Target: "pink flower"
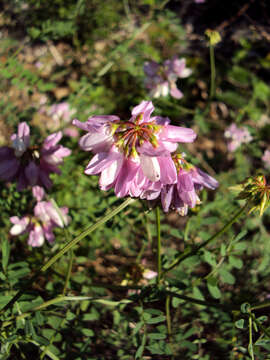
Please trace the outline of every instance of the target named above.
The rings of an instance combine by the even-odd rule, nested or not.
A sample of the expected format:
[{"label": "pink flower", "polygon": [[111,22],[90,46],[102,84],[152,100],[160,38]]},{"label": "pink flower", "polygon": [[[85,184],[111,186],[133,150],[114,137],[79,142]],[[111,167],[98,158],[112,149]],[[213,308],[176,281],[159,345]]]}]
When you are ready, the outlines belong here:
[{"label": "pink flower", "polygon": [[91,151],[96,154],[86,167],[85,171],[86,175],[100,174],[100,186],[102,190],[107,190],[113,187],[117,196],[122,197],[128,195],[136,197],[140,195],[143,187],[146,183],[159,181],[163,184],[174,183],[177,178],[176,169],[172,160],[171,161],[170,153],[176,150],[179,142],[193,142],[196,136],[193,130],[191,129],[169,125],[170,120],[159,116],[151,117],[154,107],[151,101],[143,101],[133,109],[131,117],[129,121],[122,121],[116,116],[93,116],[84,124],[75,119],[72,124],[88,132],[79,141],[81,148],[86,151]]},{"label": "pink flower", "polygon": [[41,201],[44,198],[45,192],[43,188],[39,186],[34,186],[32,189],[32,193],[34,197],[37,201]]},{"label": "pink flower", "polygon": [[262,155],[262,160],[264,163],[265,168],[270,169],[270,152],[269,150],[265,150],[263,156]]},{"label": "pink flower", "polygon": [[183,97],[183,93],[177,88],[176,82],[178,78],[183,78],[187,77],[192,73],[191,69],[186,67],[186,62],[184,58],[178,59],[177,57],[173,57],[171,60],[167,60],[161,65],[153,61],[145,63],[144,67],[144,71],[146,76],[145,85],[148,90],[150,90],[150,96],[157,98],[161,96],[166,96],[170,93],[172,97],[179,99]]},{"label": "pink flower", "polygon": [[61,123],[70,123],[72,119],[72,117],[75,113],[76,111],[75,109],[71,109],[69,103],[65,102],[61,102],[63,103],[55,104],[51,105],[48,109],[47,111],[47,115],[51,117],[55,121],[58,126],[61,126]]},{"label": "pink flower", "polygon": [[12,145],[9,147],[5,146],[0,148],[0,179],[6,181],[13,181],[17,180],[17,186],[18,190],[22,190],[28,186],[33,186],[37,185],[49,188],[52,184],[49,175],[52,173],[60,173],[58,166],[63,163],[63,158],[70,155],[71,151],[58,143],[62,137],[62,133],[58,132],[50,135],[46,138],[41,148],[37,146],[30,146],[30,130],[28,125],[24,122],[19,124],[17,133],[11,136]]},{"label": "pink flower", "polygon": [[245,143],[249,143],[253,139],[248,130],[246,127],[237,127],[236,124],[231,124],[226,130],[224,133],[225,138],[228,140],[227,147],[228,145],[228,151],[233,152],[242,144]]},{"label": "pink flower", "polygon": [[68,215],[68,208],[64,207],[58,209],[54,206],[52,202],[48,201],[39,201],[36,205],[34,209],[34,216],[25,216],[20,219],[16,216],[10,218],[10,220],[13,225],[10,230],[10,234],[14,236],[20,235],[25,233],[29,233],[28,242],[29,245],[35,247],[39,247],[43,245],[45,239],[50,243],[54,242],[55,237],[52,230],[56,227],[62,227],[67,226],[70,221],[70,217]]},{"label": "pink flower", "polygon": [[164,212],[168,212],[170,210],[175,210],[182,216],[186,215],[189,207],[193,208],[201,202],[198,196],[198,191],[202,190],[205,187],[212,189],[218,188],[218,182],[213,178],[198,168],[190,164],[184,159],[183,155],[175,154],[173,156],[173,160],[177,169],[177,183],[162,185],[161,182],[149,184],[145,187],[145,191],[141,193],[141,199],[154,200],[160,197]]}]

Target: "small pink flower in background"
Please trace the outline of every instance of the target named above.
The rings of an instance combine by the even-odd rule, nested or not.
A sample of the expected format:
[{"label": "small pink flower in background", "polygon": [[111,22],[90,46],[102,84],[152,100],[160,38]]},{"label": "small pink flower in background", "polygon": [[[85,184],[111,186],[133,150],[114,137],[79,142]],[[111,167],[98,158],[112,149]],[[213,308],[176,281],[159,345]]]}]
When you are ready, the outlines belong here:
[{"label": "small pink flower in background", "polygon": [[85,172],[88,175],[101,174],[99,183],[102,190],[107,190],[113,187],[117,196],[122,197],[129,195],[135,197],[139,197],[146,184],[159,181],[162,184],[168,184],[176,182],[177,178],[176,168],[169,154],[177,149],[178,143],[193,142],[196,137],[195,132],[191,129],[169,125],[170,120],[159,116],[151,117],[154,107],[151,101],[143,101],[132,110],[132,115],[129,121],[121,121],[118,117],[113,115],[107,116],[94,116],[90,118],[84,124],[75,119],[72,124],[88,132],[79,141],[80,147],[86,151],[91,151],[96,154],[86,167]]},{"label": "small pink flower in background", "polygon": [[175,57],[170,60],[167,60],[161,65],[153,61],[145,63],[144,68],[144,72],[146,76],[145,83],[146,88],[150,91],[150,96],[157,98],[161,96],[166,96],[170,93],[172,97],[179,99],[183,97],[183,93],[177,88],[176,82],[178,78],[184,78],[189,76],[192,72],[192,70],[186,67],[186,60],[183,58],[179,59]]},{"label": "small pink flower in background", "polygon": [[63,133],[67,136],[74,137],[79,137],[79,133],[76,128],[75,130],[73,127],[69,127],[68,124],[70,124],[72,120],[73,115],[76,113],[76,110],[71,108],[68,102],[62,102],[60,103],[49,106],[43,105],[39,110],[40,113],[45,115],[53,120],[53,123],[48,127],[53,130],[62,129],[63,127]]},{"label": "small pink flower in background", "polygon": [[[13,225],[10,231],[10,235],[17,236],[25,233],[29,233],[28,244],[33,247],[41,247],[44,243],[45,239],[50,243],[54,242],[55,237],[53,233],[53,229],[57,227],[64,228],[62,227],[67,226],[70,221],[70,217],[68,215],[68,207],[56,208],[51,201],[38,201],[34,209],[34,215],[25,216],[20,219],[19,217],[15,216],[10,218],[10,220]],[[42,189],[37,187],[33,191],[36,195],[40,196]]]},{"label": "small pink flower in background", "polygon": [[149,280],[150,280],[156,277],[157,276],[157,272],[154,271],[149,269],[145,269],[143,272],[143,278]]},{"label": "small pink flower in background", "polygon": [[233,152],[242,144],[251,142],[253,138],[246,127],[238,127],[234,124],[231,124],[226,130],[224,133],[225,138],[227,139],[227,143],[228,151]]},{"label": "small pink flower in background", "polygon": [[62,137],[62,133],[60,131],[48,136],[41,147],[35,146],[30,146],[30,130],[28,124],[24,122],[18,125],[18,132],[10,137],[12,142],[11,147],[4,146],[0,148],[0,180],[7,181],[17,181],[17,187],[19,191],[24,189],[28,186],[33,186],[38,185],[47,188],[51,187],[52,183],[49,177],[50,173],[60,173],[58,166],[63,163],[63,158],[70,155],[71,151],[63,146],[58,144]]},{"label": "small pink flower in background", "polygon": [[61,102],[63,103],[55,104],[51,105],[47,110],[47,115],[53,118],[53,119],[57,124],[61,125],[61,123],[70,123],[72,119],[72,117],[76,112],[76,110],[71,108],[70,107],[69,103],[65,102]]},{"label": "small pink flower in background", "polygon": [[262,155],[262,160],[264,163],[265,168],[270,169],[270,152],[269,150],[265,150],[263,156]]}]

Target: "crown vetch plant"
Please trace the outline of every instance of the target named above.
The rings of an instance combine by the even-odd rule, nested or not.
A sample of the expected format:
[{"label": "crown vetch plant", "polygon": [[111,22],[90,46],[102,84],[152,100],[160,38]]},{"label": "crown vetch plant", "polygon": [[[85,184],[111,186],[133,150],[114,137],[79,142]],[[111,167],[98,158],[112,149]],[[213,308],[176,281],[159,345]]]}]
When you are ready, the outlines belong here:
[{"label": "crown vetch plant", "polygon": [[28,215],[21,218],[14,216],[9,219],[13,225],[10,230],[10,234],[14,236],[20,235],[25,233],[29,233],[28,244],[33,247],[41,247],[44,243],[45,239],[50,243],[54,242],[55,237],[52,230],[56,227],[64,228],[62,227],[67,226],[71,219],[68,215],[68,207],[62,207],[58,209],[55,206],[51,201],[42,201],[45,193],[43,189],[37,186],[33,188],[33,195],[37,198],[37,203],[34,208],[34,215]]},{"label": "crown vetch plant", "polygon": [[185,78],[192,74],[192,70],[186,67],[186,60],[183,58],[178,59],[176,56],[171,59],[165,60],[163,64],[159,64],[154,61],[146,62],[144,66],[144,72],[146,76],[145,83],[146,88],[150,91],[150,96],[156,98],[170,94],[173,98],[179,99],[183,97],[183,94],[177,86],[176,82],[178,78]]},{"label": "crown vetch plant", "polygon": [[62,137],[62,132],[53,133],[46,138],[41,146],[36,145],[32,146],[30,144],[30,129],[26,122],[23,122],[18,125],[18,132],[12,135],[11,138],[12,143],[10,147],[6,146],[0,148],[0,179],[6,181],[17,181],[17,188],[19,191],[24,189],[28,186],[40,185],[48,189],[52,186],[52,183],[49,176],[52,173],[56,173],[60,174],[60,170],[58,166],[63,163],[63,158],[70,155],[71,151],[67,148],[59,144],[58,144]]},{"label": "crown vetch plant", "polygon": [[196,136],[195,132],[191,129],[169,125],[170,120],[159,116],[151,117],[154,107],[151,101],[143,101],[132,110],[132,116],[129,121],[122,121],[116,116],[94,116],[88,119],[87,123],[82,123],[77,120],[72,121],[74,125],[89,132],[81,138],[79,142],[81,148],[86,151],[92,151],[96,154],[86,167],[85,171],[86,175],[101,174],[99,183],[102,190],[107,190],[113,187],[117,196],[122,197],[129,195],[133,197],[139,197],[142,192],[145,191],[149,183],[158,181],[163,185],[175,183],[177,180],[177,174],[176,169],[170,154],[176,150],[179,143],[193,142]]},{"label": "crown vetch plant", "polygon": [[252,137],[249,132],[249,130],[245,127],[238,127],[233,123],[228,127],[224,133],[224,135],[228,142],[227,143],[228,150],[229,152],[233,152],[238,148],[244,143],[248,143],[252,141]]}]

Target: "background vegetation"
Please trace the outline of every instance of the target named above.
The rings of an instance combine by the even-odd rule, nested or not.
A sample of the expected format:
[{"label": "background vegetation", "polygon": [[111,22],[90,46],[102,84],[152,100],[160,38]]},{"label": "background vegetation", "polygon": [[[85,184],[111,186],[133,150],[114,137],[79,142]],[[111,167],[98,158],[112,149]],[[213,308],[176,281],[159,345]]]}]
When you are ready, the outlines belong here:
[{"label": "background vegetation", "polygon": [[[45,112],[39,111],[42,107],[65,101],[77,112],[72,115],[82,121],[95,114],[116,114],[124,119],[129,118],[131,109],[142,100],[150,99],[144,85],[143,62],[153,60],[161,62],[175,55],[185,58],[193,74],[177,83],[185,95],[180,101],[169,97],[153,99],[157,114],[170,117],[172,124],[191,127],[198,133],[198,140],[181,148],[191,161],[219,180],[221,186],[214,192],[203,192],[201,205],[190,211],[185,218],[171,212],[161,217],[162,264],[164,269],[183,253],[207,240],[227,223],[243,204],[228,188],[252,175],[269,173],[262,159],[263,152],[269,147],[270,125],[270,101],[269,2],[239,1],[223,2],[210,0],[198,4],[194,1],[126,0],[121,1],[75,0],[3,0],[0,13],[0,145],[6,145],[19,122],[25,121],[30,125],[35,143],[55,130],[53,119]],[[167,273],[161,287],[155,288],[155,279],[147,280],[144,276],[146,269],[156,270],[156,238],[155,215],[144,202],[136,201],[80,242],[72,253],[63,256],[48,272],[41,274],[14,306],[1,316],[1,359],[156,359],[270,359],[268,305],[250,312],[250,307],[266,302],[270,295],[270,273],[269,210],[261,218],[256,213],[243,217],[227,231]],[[54,176],[50,196],[61,206],[69,206],[72,221],[65,231],[58,229],[55,244],[33,249],[27,245],[26,236],[12,237],[9,233],[11,216],[22,216],[32,211],[33,203],[30,189],[18,193],[14,184],[2,184],[0,192],[2,265],[0,275],[0,308],[4,307],[16,292],[24,286],[31,273],[40,267],[68,241],[123,202],[112,193],[99,191],[97,177],[82,174],[91,154],[79,150],[77,138],[64,136],[62,143],[73,151],[65,160],[61,176]],[[252,142],[241,146],[233,153],[228,152],[224,134],[225,129],[232,123],[247,127],[253,138]],[[211,73],[208,41],[204,34],[207,28],[219,31],[222,39],[215,47],[216,81],[216,96],[211,100],[209,94]],[[71,276],[66,284],[69,256],[73,256]]]}]

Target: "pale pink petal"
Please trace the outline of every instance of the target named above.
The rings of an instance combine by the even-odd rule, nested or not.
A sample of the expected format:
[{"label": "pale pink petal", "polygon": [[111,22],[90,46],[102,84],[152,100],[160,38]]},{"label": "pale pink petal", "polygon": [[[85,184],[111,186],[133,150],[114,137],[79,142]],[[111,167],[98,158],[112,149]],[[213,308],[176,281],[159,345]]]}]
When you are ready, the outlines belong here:
[{"label": "pale pink petal", "polygon": [[50,244],[54,243],[55,237],[52,231],[53,230],[53,226],[50,224],[45,224],[47,225],[43,225],[43,232],[46,239]]},{"label": "pale pink petal", "polygon": [[85,151],[92,151],[96,153],[99,152],[104,152],[109,150],[113,143],[113,139],[111,135],[109,134],[98,132],[94,132],[92,133],[88,133],[82,137],[80,138],[79,143],[80,147]]},{"label": "pale pink petal", "polygon": [[110,166],[109,166],[101,172],[101,175],[99,181],[100,188],[103,190],[108,190],[114,183],[121,169],[124,159],[124,157],[120,157],[120,158],[112,162]]},{"label": "pale pink petal", "polygon": [[156,157],[152,157],[143,155],[140,156],[142,170],[145,176],[150,180],[154,182],[159,181],[161,176],[160,171],[160,166],[158,161]]},{"label": "pale pink petal", "polygon": [[153,103],[150,101],[142,101],[140,104],[133,108],[132,113],[133,116],[136,117],[141,114],[143,114],[143,116],[140,122],[146,122],[150,121],[150,116],[154,109]]},{"label": "pale pink petal", "polygon": [[20,235],[21,234],[25,232],[28,226],[30,221],[29,217],[26,217],[26,216],[22,218],[21,219],[16,216],[10,218],[11,223],[13,223],[14,224],[10,230],[10,234],[14,236]]},{"label": "pale pink petal", "polygon": [[42,228],[39,224],[35,224],[34,229],[30,231],[28,241],[28,245],[29,245],[33,247],[38,247],[42,246],[45,240],[44,237],[43,229]]},{"label": "pale pink petal", "polygon": [[61,140],[62,136],[62,132],[60,131],[57,132],[52,134],[47,137],[44,141],[43,145],[43,149],[48,150],[53,147]]},{"label": "pale pink petal", "polygon": [[160,168],[160,180],[162,184],[172,184],[177,182],[177,173],[175,165],[171,157],[171,156],[166,156],[161,157],[158,157],[158,160]]},{"label": "pale pink petal", "polygon": [[36,217],[40,219],[43,223],[49,222],[51,219],[51,217],[48,211],[47,201],[41,201],[37,203],[34,209],[34,213]]},{"label": "pale pink petal", "polygon": [[131,182],[135,180],[134,179],[139,168],[139,163],[133,162],[132,160],[126,159],[125,160],[122,167],[116,180],[115,186],[115,190],[116,196],[121,197],[123,197],[127,195],[129,191]]},{"label": "pale pink petal", "polygon": [[181,99],[183,97],[183,93],[177,88],[175,84],[173,84],[172,86],[171,84],[170,91],[171,96],[177,99]]},{"label": "pale pink petal", "polygon": [[45,194],[45,192],[43,188],[37,185],[32,188],[32,193],[34,197],[35,197],[37,201],[41,201],[43,198]]},{"label": "pale pink petal", "polygon": [[174,189],[174,185],[167,185],[169,186],[164,186],[161,191],[161,200],[164,212],[168,212],[170,208],[173,198]]},{"label": "pale pink petal", "polygon": [[174,142],[180,142],[184,143],[193,142],[195,139],[197,135],[196,134],[192,129],[188,128],[175,126],[171,125],[166,125],[160,135],[159,134],[160,139],[167,141]]},{"label": "pale pink petal", "polygon": [[96,154],[92,159],[87,166],[85,170],[85,174],[90,175],[98,174],[104,170],[108,167],[115,161],[120,159],[123,158],[123,154],[116,152],[108,152],[110,153],[105,152],[101,152],[101,153]]}]

